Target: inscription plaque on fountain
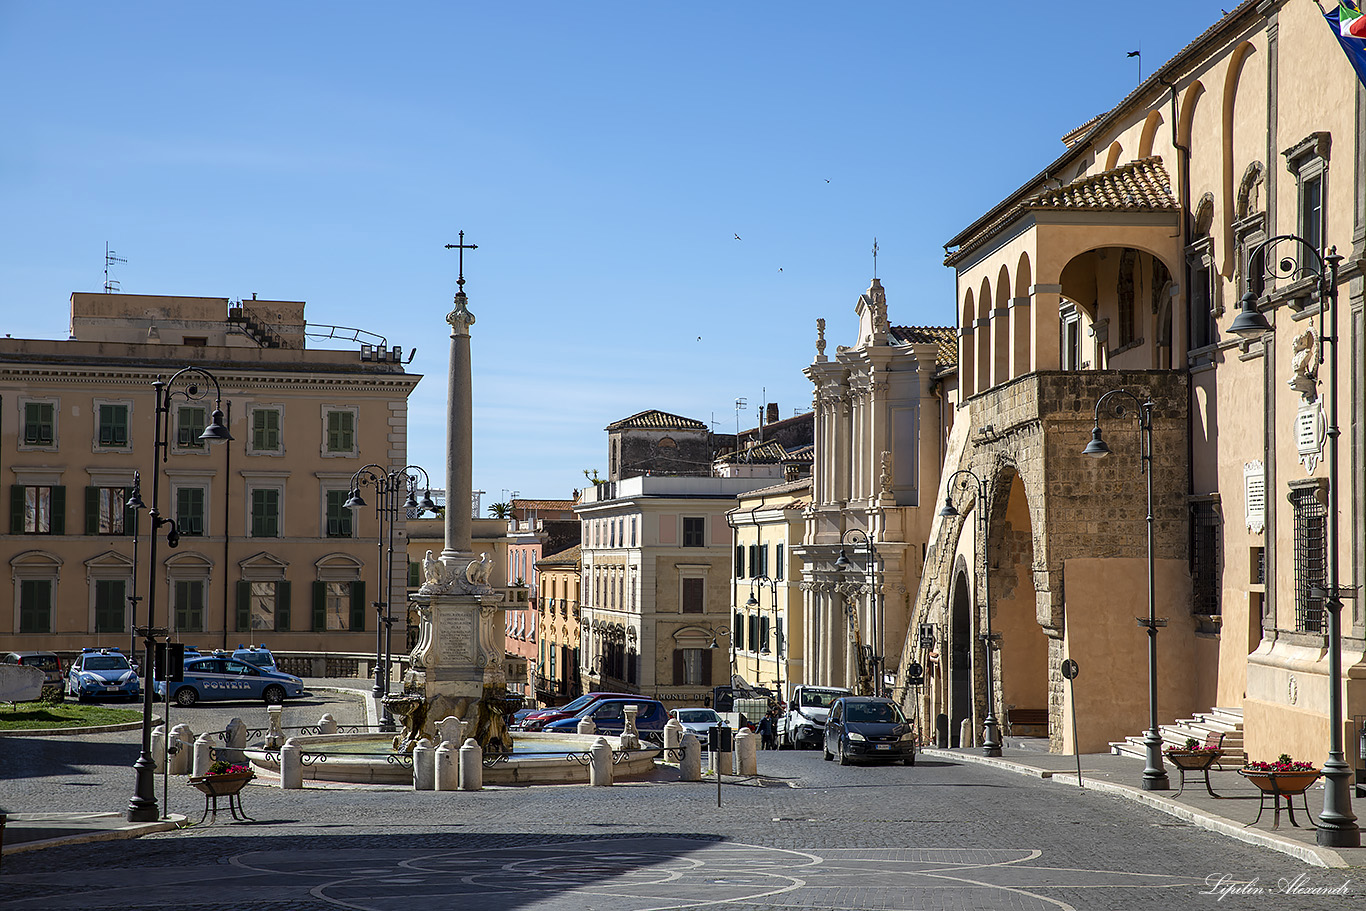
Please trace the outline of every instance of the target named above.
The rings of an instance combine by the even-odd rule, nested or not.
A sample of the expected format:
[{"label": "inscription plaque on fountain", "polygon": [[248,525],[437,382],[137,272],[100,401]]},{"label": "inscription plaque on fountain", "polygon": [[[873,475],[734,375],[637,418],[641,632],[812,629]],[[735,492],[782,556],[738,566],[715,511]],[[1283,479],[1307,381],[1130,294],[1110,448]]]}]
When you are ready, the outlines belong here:
[{"label": "inscription plaque on fountain", "polygon": [[472,662],[477,645],[473,613],[467,610],[443,610],[436,615],[438,630],[437,640],[439,644],[438,664],[455,664]]}]

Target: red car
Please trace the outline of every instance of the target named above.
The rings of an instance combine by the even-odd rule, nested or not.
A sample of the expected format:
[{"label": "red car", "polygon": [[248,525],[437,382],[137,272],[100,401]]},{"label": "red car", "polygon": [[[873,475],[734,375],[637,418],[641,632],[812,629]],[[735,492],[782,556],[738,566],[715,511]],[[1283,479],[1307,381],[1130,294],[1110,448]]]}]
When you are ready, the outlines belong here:
[{"label": "red car", "polygon": [[523,719],[519,729],[523,731],[542,731],[547,723],[564,718],[574,716],[603,698],[629,696],[634,694],[607,692],[594,692],[582,695],[564,706],[549,708],[534,712]]}]

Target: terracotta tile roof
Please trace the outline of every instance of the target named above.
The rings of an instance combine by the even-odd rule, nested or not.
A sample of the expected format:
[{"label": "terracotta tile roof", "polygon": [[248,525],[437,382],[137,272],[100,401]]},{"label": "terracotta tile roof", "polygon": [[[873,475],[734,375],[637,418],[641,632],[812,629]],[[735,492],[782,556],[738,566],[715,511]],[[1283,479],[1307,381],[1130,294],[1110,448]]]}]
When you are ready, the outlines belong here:
[{"label": "terracotta tile roof", "polygon": [[958,353],[956,330],[952,327],[907,327],[893,326],[890,331],[901,343],[932,343],[937,345],[936,363],[940,367],[956,365]]},{"label": "terracotta tile roof", "polygon": [[809,444],[788,449],[776,441],[770,441],[759,445],[718,455],[714,461],[732,463],[755,463],[768,464],[788,462],[804,463],[813,461],[814,446]]},{"label": "terracotta tile roof", "polygon": [[[1018,215],[1020,204],[1056,174],[1073,167],[1089,148],[1089,140],[1123,117],[1139,102],[1162,96],[1168,91],[1164,85],[1181,80],[1209,47],[1244,28],[1256,17],[1260,0],[1245,0],[1228,12],[1155,71],[1109,111],[1079,127],[1063,138],[1065,142],[1072,140],[1066,151],[1013,193],[1007,196],[948,241],[945,245],[945,265],[953,266],[962,255],[979,246]],[[950,253],[949,247],[959,247]]]},{"label": "terracotta tile roof", "polygon": [[572,566],[581,562],[581,544],[576,544],[565,550],[537,561],[534,565],[537,568],[552,566]]},{"label": "terracotta tile roof", "polygon": [[[784,493],[789,493],[812,488],[812,479],[808,476],[791,481],[785,482],[768,487],[752,490],[740,495],[738,499],[742,501],[754,498]],[[807,504],[802,501],[797,501],[786,508],[802,508]]]},{"label": "terracotta tile roof", "polygon": [[657,410],[647,410],[609,424],[604,430],[611,431],[626,429],[675,430],[707,430],[707,425],[703,422]]},{"label": "terracotta tile roof", "polygon": [[512,499],[511,504],[513,509],[521,509],[545,511],[571,511],[576,501],[567,499],[562,500]]},{"label": "terracotta tile roof", "polygon": [[1179,206],[1171,191],[1170,180],[1159,155],[1128,163],[1092,176],[1081,177],[1058,189],[1047,192],[1037,200],[1022,204],[1021,209],[1074,209],[1148,211],[1175,211]]}]

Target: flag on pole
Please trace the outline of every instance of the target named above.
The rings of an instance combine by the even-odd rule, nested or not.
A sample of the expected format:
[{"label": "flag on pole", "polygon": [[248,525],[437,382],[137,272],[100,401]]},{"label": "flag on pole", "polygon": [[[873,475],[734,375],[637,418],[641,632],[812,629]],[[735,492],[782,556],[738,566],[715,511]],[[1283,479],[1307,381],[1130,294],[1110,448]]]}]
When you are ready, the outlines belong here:
[{"label": "flag on pole", "polygon": [[1361,81],[1366,84],[1366,19],[1361,10],[1361,0],[1341,0],[1338,9],[1325,13],[1325,18]]}]

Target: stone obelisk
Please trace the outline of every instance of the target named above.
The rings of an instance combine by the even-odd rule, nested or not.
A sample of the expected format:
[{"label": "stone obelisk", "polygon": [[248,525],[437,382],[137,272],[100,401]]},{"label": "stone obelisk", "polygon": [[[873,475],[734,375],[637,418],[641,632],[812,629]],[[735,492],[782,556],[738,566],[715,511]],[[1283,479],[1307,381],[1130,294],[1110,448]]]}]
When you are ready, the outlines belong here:
[{"label": "stone obelisk", "polygon": [[391,698],[393,711],[405,718],[405,736],[410,746],[419,736],[435,737],[435,724],[452,715],[466,721],[466,736],[472,736],[487,750],[502,751],[512,749],[504,715],[506,680],[504,669],[504,595],[488,585],[491,555],[473,553],[471,504],[472,474],[472,384],[470,327],[476,322],[463,287],[463,251],[477,246],[464,244],[462,231],[459,244],[447,246],[460,251],[460,269],[453,309],[445,318],[451,329],[446,466],[445,542],[438,560],[429,551],[424,562],[424,584],[413,598],[421,617],[421,638],[412,655],[403,695]]}]

